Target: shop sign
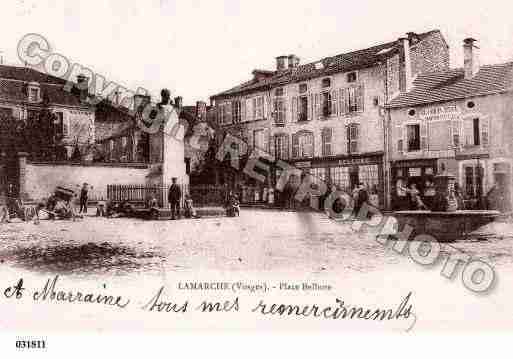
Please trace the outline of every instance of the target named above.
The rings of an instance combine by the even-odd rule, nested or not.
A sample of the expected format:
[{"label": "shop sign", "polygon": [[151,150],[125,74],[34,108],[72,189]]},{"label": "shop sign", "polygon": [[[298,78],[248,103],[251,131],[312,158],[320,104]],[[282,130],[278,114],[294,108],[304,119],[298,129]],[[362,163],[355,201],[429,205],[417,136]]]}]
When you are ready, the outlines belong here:
[{"label": "shop sign", "polygon": [[348,165],[365,164],[375,162],[368,158],[360,157],[361,158],[356,158],[340,159],[338,162],[339,165]]},{"label": "shop sign", "polygon": [[302,162],[296,162],[295,165],[297,168],[307,168],[311,167],[311,162],[309,161],[304,161]]},{"label": "shop sign", "polygon": [[421,168],[417,167],[415,168],[409,168],[408,171],[410,177],[416,177],[421,176]]},{"label": "shop sign", "polygon": [[436,121],[459,120],[461,115],[461,111],[459,107],[455,105],[448,105],[446,106],[442,106],[430,107],[422,109],[419,114],[419,117],[427,121]]}]

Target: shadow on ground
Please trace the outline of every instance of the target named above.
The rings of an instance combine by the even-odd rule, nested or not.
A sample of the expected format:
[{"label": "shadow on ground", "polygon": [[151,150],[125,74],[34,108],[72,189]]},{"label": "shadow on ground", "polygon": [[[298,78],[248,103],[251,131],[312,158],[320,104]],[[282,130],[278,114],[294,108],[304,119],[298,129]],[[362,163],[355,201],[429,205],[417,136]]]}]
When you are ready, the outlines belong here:
[{"label": "shadow on ground", "polygon": [[105,242],[103,243],[91,243],[72,245],[43,246],[35,245],[27,247],[16,247],[6,251],[0,252],[0,262],[7,263],[26,269],[43,273],[62,274],[102,274],[106,273],[122,275],[135,271],[150,271],[159,269],[164,260],[164,255],[156,251],[137,251],[130,247]]}]

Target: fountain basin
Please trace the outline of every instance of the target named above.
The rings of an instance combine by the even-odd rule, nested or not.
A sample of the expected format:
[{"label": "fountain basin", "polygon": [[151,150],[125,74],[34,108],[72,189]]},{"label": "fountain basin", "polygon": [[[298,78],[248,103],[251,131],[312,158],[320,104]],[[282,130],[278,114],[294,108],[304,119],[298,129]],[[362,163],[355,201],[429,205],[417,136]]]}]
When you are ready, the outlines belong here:
[{"label": "fountain basin", "polygon": [[493,221],[501,215],[500,211],[486,210],[459,210],[450,212],[426,211],[397,211],[392,213],[398,222],[399,232],[403,232],[405,224],[411,226],[414,230],[408,239],[412,239],[421,234],[428,234],[432,236],[437,240],[441,242],[449,242],[459,240],[463,240],[469,238],[470,233],[487,224]]}]

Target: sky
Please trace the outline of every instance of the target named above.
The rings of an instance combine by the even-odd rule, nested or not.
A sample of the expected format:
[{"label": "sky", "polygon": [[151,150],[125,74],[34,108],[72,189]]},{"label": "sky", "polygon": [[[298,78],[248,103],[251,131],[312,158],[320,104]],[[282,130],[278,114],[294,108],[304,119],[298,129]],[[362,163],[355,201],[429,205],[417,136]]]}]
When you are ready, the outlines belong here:
[{"label": "sky", "polygon": [[107,79],[134,90],[140,86],[149,90],[155,96],[164,87],[170,89],[173,96],[182,96],[186,105],[192,105],[198,100],[208,101],[209,96],[225,90],[251,78],[253,69],[275,69],[275,56],[297,54],[303,63],[397,39],[410,31],[421,32],[439,28],[450,46],[451,63],[452,67],[462,67],[462,40],[468,36],[477,38],[482,64],[513,61],[513,22],[511,18],[513,3],[506,1],[454,1],[448,0],[414,1],[377,1],[371,0],[341,1],[263,0],[257,1],[143,0],[2,0],[2,10],[0,55],[6,64],[21,64],[15,52],[19,40],[27,33],[42,34],[51,44],[52,50],[96,71]]}]

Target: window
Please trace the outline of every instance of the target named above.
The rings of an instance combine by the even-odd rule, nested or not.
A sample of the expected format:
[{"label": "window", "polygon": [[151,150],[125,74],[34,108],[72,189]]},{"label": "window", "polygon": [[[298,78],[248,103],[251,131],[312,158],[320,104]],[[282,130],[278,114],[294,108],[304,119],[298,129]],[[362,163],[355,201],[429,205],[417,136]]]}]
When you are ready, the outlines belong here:
[{"label": "window", "polygon": [[378,165],[360,165],[358,169],[358,173],[359,181],[364,182],[367,187],[370,190],[379,186],[379,184]]},{"label": "window", "polygon": [[317,185],[319,185],[322,183],[326,183],[327,181],[327,173],[326,168],[320,167],[322,168],[311,168],[310,170],[310,174],[312,177],[312,182]]},{"label": "window", "polygon": [[346,190],[348,189],[350,184],[349,181],[349,167],[343,167],[339,166],[341,167],[332,167],[330,170],[330,179],[331,183],[335,185],[341,190]]},{"label": "window", "polygon": [[464,166],[464,175],[465,193],[467,197],[474,198],[477,196],[481,196],[483,191],[482,184],[483,186],[483,181],[484,173],[483,168],[479,165],[473,166],[475,165]]},{"label": "window", "polygon": [[479,118],[475,118],[471,119],[468,119],[464,120],[464,132],[465,140],[464,145],[467,146],[479,146],[481,141],[480,140],[480,123]]},{"label": "window", "polygon": [[57,112],[55,113],[56,119],[54,124],[55,132],[55,136],[59,138],[65,137],[68,133],[67,132],[67,127],[64,120],[63,112]]},{"label": "window", "polygon": [[364,109],[364,88],[362,84],[358,86],[352,86],[347,88],[339,89],[340,93],[339,100],[340,101],[339,108],[339,112],[342,114],[358,112],[362,112]]},{"label": "window", "polygon": [[347,82],[349,83],[353,83],[357,81],[357,73],[355,72],[351,72],[347,74]]},{"label": "window", "polygon": [[359,134],[359,125],[357,124],[350,124],[347,128],[348,153],[355,153],[359,152],[358,144]]},{"label": "window", "polygon": [[257,129],[259,130],[254,130],[253,134],[254,136],[254,147],[263,150],[267,150],[266,148],[265,133],[264,129]]},{"label": "window", "polygon": [[407,149],[409,152],[414,151],[419,151],[420,149],[420,125],[418,124],[414,124],[412,125],[408,125],[406,126],[407,136]]},{"label": "window", "polygon": [[289,148],[288,147],[288,135],[284,134],[280,134],[275,136],[275,157],[278,159],[288,159]]},{"label": "window", "polygon": [[299,99],[299,106],[298,117],[298,121],[307,121],[308,119],[308,96],[301,96]]},{"label": "window", "polygon": [[329,78],[324,78],[323,80],[322,78],[322,82],[321,84],[322,88],[329,88],[331,85],[331,79]]},{"label": "window", "polygon": [[327,117],[331,115],[332,113],[332,102],[331,93],[329,92],[325,92],[321,94],[322,98],[322,115],[325,117]]},{"label": "window", "polygon": [[0,116],[5,117],[13,117],[13,109],[10,108],[0,107]]},{"label": "window", "polygon": [[347,89],[348,113],[349,112],[357,112],[358,110],[357,96],[355,87],[351,87]]},{"label": "window", "polygon": [[240,123],[241,121],[241,102],[237,100],[232,102],[232,111],[233,123]]},{"label": "window", "polygon": [[285,117],[286,113],[285,106],[285,100],[282,98],[276,98],[274,101],[274,108],[273,113],[275,120],[275,124],[284,125],[285,123]]},{"label": "window", "polygon": [[253,119],[258,120],[263,119],[264,117],[264,100],[263,96],[261,96],[253,98]]},{"label": "window", "polygon": [[275,96],[283,96],[284,92],[284,89],[282,88],[277,88],[275,91]]},{"label": "window", "polygon": [[122,148],[125,148],[127,145],[127,138],[128,137],[125,136],[121,137],[121,144]]},{"label": "window", "polygon": [[39,88],[35,87],[29,87],[28,94],[28,101],[31,102],[38,102],[39,100]]},{"label": "window", "polygon": [[322,143],[322,155],[325,156],[331,156],[332,154],[332,129],[330,128],[324,128],[321,133]]},{"label": "window", "polygon": [[293,135],[292,154],[294,158],[313,157],[314,151],[314,140],[312,132],[304,132]]},{"label": "window", "polygon": [[303,93],[307,92],[307,88],[308,90],[307,84],[300,84],[299,87],[299,93]]}]

